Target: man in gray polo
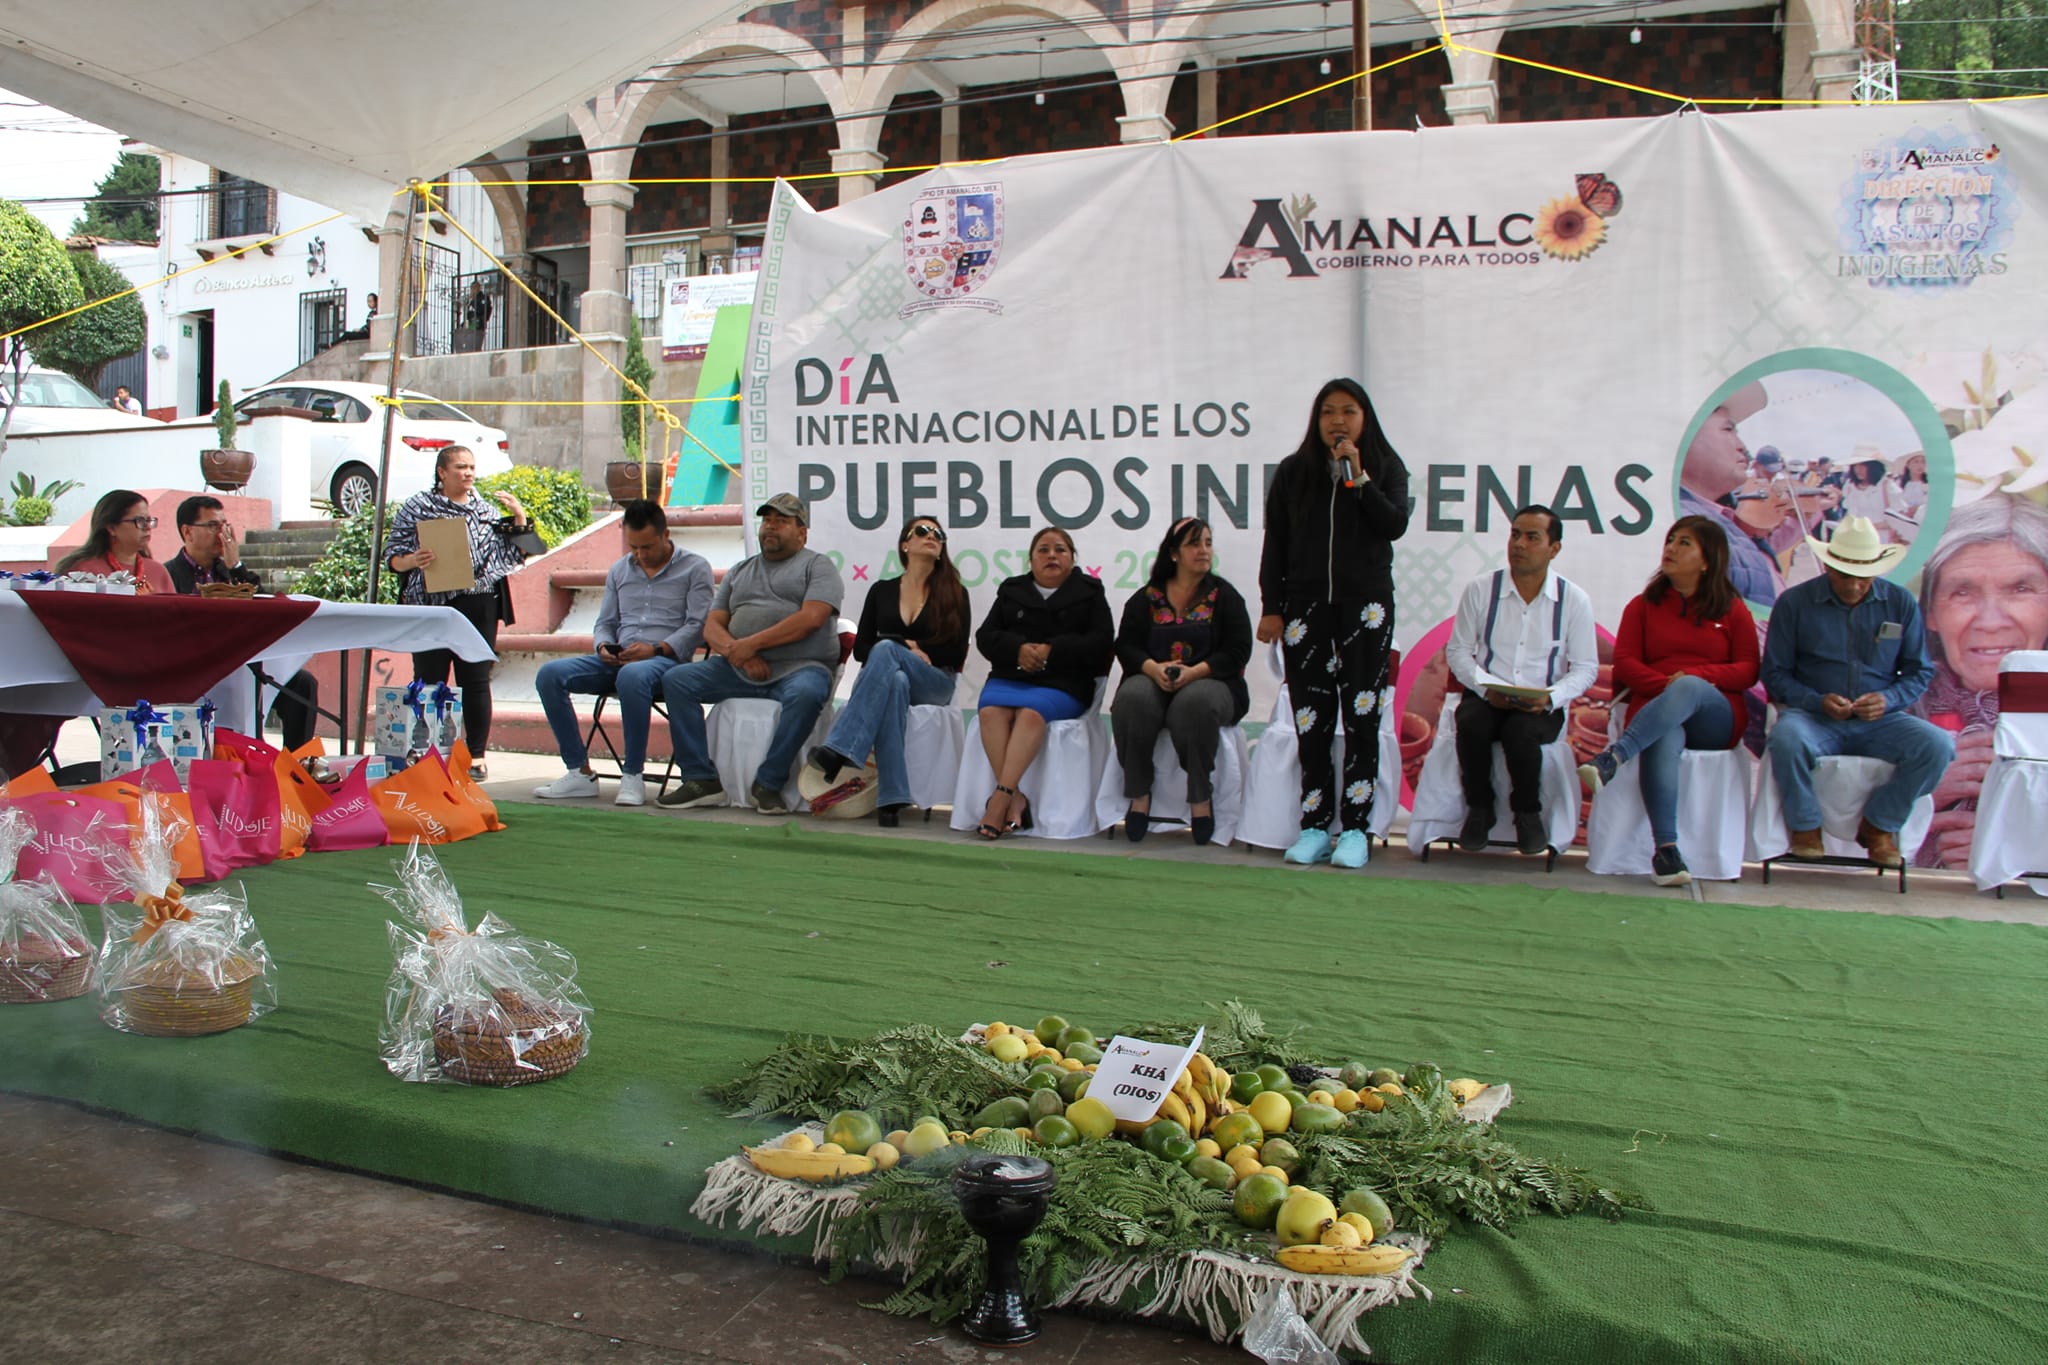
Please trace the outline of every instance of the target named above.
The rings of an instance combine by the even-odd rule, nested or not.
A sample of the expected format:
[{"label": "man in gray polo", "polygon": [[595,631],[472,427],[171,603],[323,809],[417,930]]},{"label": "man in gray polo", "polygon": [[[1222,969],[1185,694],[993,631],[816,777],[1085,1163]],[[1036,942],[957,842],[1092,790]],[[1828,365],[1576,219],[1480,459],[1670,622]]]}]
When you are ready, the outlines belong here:
[{"label": "man in gray polo", "polygon": [[782,793],[800,751],[830,695],[839,655],[837,620],[844,595],[842,578],[830,558],[808,549],[808,509],[795,495],[781,492],[757,508],[759,553],[732,566],[718,586],[703,636],[714,657],[670,670],[663,683],[680,782],[658,798],[662,807],[685,808],[722,804],[727,799],[708,751],[702,706],[731,698],[759,698],[777,701],[781,709],[767,753],[753,777],[745,803],[770,814],[788,810]]},{"label": "man in gray polo", "polygon": [[623,503],[622,529],[628,553],[609,568],[594,632],[595,652],[578,658],[552,660],[539,670],[535,685],[566,768],[564,774],[534,791],[543,800],[596,797],[599,783],[589,767],[581,720],[571,694],[610,694],[618,696],[622,745],[617,805],[637,806],[645,803],[643,771],[653,699],[667,673],[696,654],[714,595],[714,574],[704,557],[674,545],[663,508],[645,499]]}]

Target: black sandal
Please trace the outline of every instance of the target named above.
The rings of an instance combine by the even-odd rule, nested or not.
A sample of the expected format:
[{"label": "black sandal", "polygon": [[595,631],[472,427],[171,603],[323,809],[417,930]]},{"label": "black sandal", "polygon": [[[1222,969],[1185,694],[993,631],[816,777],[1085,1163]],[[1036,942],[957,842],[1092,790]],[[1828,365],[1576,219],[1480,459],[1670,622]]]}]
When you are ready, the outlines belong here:
[{"label": "black sandal", "polygon": [[[976,832],[981,839],[988,841],[999,840],[1005,832],[1004,826],[990,824],[985,820],[977,825]],[[1012,789],[997,784],[989,799],[993,800],[996,793],[1016,795]]]},{"label": "black sandal", "polygon": [[998,785],[996,790],[1025,800],[1025,807],[1021,820],[1015,818],[1011,819],[1006,827],[1008,831],[1031,830],[1034,824],[1033,815],[1028,798],[1023,798],[1021,793],[1016,790]]}]

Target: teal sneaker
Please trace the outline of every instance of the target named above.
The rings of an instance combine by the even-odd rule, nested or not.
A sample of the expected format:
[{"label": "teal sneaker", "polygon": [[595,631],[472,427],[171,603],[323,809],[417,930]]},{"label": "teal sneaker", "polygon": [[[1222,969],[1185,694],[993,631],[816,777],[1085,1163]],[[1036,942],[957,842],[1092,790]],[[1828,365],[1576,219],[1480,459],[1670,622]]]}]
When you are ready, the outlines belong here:
[{"label": "teal sneaker", "polygon": [[1333,866],[1343,868],[1359,868],[1366,865],[1370,852],[1370,837],[1362,830],[1346,830],[1338,839],[1330,859]]},{"label": "teal sneaker", "polygon": [[1284,862],[1300,865],[1311,865],[1330,860],[1332,845],[1331,837],[1327,831],[1318,829],[1305,829],[1284,855]]}]

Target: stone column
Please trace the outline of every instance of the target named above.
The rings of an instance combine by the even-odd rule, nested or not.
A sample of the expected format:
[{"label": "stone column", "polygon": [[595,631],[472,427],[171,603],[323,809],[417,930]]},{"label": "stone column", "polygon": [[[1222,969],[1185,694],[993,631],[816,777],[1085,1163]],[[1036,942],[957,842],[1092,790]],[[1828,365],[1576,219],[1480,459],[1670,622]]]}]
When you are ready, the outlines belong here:
[{"label": "stone column", "polygon": [[1826,101],[1845,101],[1853,99],[1864,53],[1857,47],[1815,50],[1810,61],[1814,99]]},{"label": "stone column", "polygon": [[1161,142],[1169,140],[1174,132],[1174,126],[1170,118],[1162,112],[1118,116],[1116,120],[1120,128],[1120,141],[1125,144]]},{"label": "stone column", "polygon": [[[364,363],[388,364],[397,325],[401,278],[406,259],[404,216],[401,210],[389,217],[383,227],[376,232],[378,251],[378,282],[379,310],[371,320],[368,341],[362,359]],[[380,373],[367,376],[371,383],[380,381],[384,376]]]},{"label": "stone column", "polygon": [[831,153],[833,171],[839,175],[839,203],[843,205],[873,193],[876,187],[876,178],[886,165],[886,161],[878,151],[860,147],[841,147]]},{"label": "stone column", "polygon": [[[625,285],[627,213],[636,195],[632,186],[621,184],[591,184],[582,191],[590,214],[590,275],[588,288],[580,300],[580,331],[587,342],[615,366],[622,366],[629,319]],[[587,481],[601,486],[603,465],[624,458],[620,421],[614,406],[588,406],[583,409],[581,467]],[[618,397],[620,380],[586,349],[582,363],[582,398],[588,404],[612,404]],[[630,167],[601,164],[624,157],[603,153],[592,158],[592,179],[624,179]]]},{"label": "stone column", "polygon": [[1454,82],[1445,84],[1442,88],[1445,111],[1454,125],[1495,123],[1499,116],[1499,94],[1497,84],[1491,80],[1470,83]]}]

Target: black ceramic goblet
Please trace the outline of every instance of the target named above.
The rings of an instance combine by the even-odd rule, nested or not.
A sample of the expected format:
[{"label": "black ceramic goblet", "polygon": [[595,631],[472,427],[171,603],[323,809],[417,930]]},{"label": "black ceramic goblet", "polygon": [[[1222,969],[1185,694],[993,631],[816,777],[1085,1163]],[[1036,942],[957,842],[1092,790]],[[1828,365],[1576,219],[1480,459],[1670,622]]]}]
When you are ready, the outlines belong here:
[{"label": "black ceramic goblet", "polygon": [[953,1183],[966,1222],[988,1245],[988,1261],[984,1293],[960,1321],[969,1338],[990,1346],[1018,1346],[1035,1338],[1041,1331],[1039,1319],[1024,1293],[1017,1252],[1018,1244],[1043,1220],[1050,1192],[1058,1181],[1052,1165],[1037,1157],[982,1154],[966,1158],[954,1172]]}]

